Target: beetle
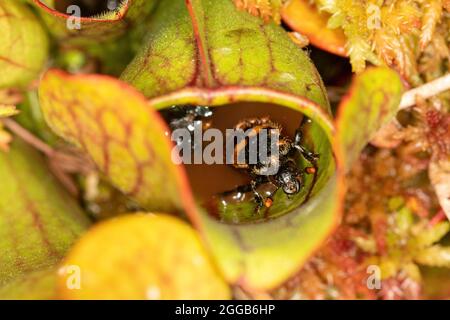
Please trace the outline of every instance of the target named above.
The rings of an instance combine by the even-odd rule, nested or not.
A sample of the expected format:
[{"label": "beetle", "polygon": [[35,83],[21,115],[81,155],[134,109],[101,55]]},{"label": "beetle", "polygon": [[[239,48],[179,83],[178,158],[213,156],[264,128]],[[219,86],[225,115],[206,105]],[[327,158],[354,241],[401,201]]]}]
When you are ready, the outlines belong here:
[{"label": "beetle", "polygon": [[[168,124],[172,132],[173,131],[179,129],[187,129],[191,134],[191,139],[190,144],[192,140],[192,136],[194,133],[195,129],[201,126],[202,130],[205,130],[211,127],[212,121],[213,112],[211,108],[207,106],[181,105],[177,105],[160,111],[161,114]],[[177,141],[177,145],[183,142],[182,138],[180,141]]]},{"label": "beetle", "polygon": [[209,119],[213,116],[213,112],[210,107],[206,106],[200,106],[188,105],[180,106],[176,105],[166,109],[161,110],[161,113],[168,123],[171,130],[173,130],[185,128],[192,132],[193,132],[195,128],[195,124],[202,123],[203,129],[206,129],[210,127],[211,123]]},{"label": "beetle", "polygon": [[[286,195],[291,196],[300,192],[303,186],[303,173],[316,173],[316,165],[319,155],[307,149],[303,144],[303,135],[301,129],[304,124],[309,120],[305,118],[301,126],[297,129],[293,141],[290,137],[281,134],[283,127],[266,116],[266,117],[244,119],[238,122],[234,129],[246,132],[249,138],[255,137],[260,138],[259,136],[263,129],[270,130],[278,130],[279,136],[277,143],[278,147],[278,151],[277,155],[268,154],[265,161],[261,161],[260,155],[256,158],[259,160],[255,163],[248,162],[250,148],[249,143],[250,139],[244,139],[238,142],[234,151],[234,156],[236,160],[239,153],[244,152],[245,158],[247,162],[241,163],[234,161],[233,166],[237,169],[246,170],[252,179],[249,185],[237,187],[237,191],[241,194],[251,191],[257,204],[257,208],[266,207],[271,207],[273,203],[273,196],[281,188]],[[257,189],[260,184],[270,183],[275,186],[275,190],[265,198]],[[297,152],[314,166],[303,169],[299,168],[294,159]],[[274,165],[279,168],[275,174],[266,174],[268,168]]]}]

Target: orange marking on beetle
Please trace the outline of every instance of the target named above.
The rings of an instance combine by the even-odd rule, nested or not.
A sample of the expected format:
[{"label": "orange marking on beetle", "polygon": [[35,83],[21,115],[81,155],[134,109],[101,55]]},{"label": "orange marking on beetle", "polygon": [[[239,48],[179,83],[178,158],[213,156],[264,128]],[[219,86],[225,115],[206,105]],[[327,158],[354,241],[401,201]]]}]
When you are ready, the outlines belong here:
[{"label": "orange marking on beetle", "polygon": [[273,200],[271,198],[267,198],[264,203],[265,207],[270,208],[273,204]]},{"label": "orange marking on beetle", "polygon": [[305,169],[308,174],[315,174],[316,172],[316,168],[314,167],[308,167]]}]

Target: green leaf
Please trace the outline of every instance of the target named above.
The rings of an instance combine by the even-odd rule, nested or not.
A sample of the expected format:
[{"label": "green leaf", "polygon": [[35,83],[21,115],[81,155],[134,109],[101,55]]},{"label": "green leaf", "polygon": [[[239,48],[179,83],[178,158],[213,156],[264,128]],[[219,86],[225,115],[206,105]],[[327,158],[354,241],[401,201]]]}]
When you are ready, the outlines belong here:
[{"label": "green leaf", "polygon": [[364,147],[378,130],[392,120],[397,112],[404,89],[402,82],[398,73],[388,68],[379,67],[375,68],[368,68],[365,72],[354,77],[351,87],[339,106],[339,111],[336,122],[336,128],[338,133],[337,140],[335,144],[338,149],[337,154],[346,171],[350,170],[351,165],[357,158]]},{"label": "green leaf", "polygon": [[52,266],[60,260],[74,241],[88,226],[89,222],[75,202],[55,180],[47,168],[40,155],[22,141],[15,139],[8,153],[0,153],[0,250],[1,254],[0,261],[0,286],[26,273]]},{"label": "green leaf", "polygon": [[0,29],[2,32],[0,47],[0,89],[27,85],[30,81],[36,78],[47,59],[48,51],[48,39],[46,34],[37,18],[26,5],[19,1],[11,0],[4,0],[0,2]]},{"label": "green leaf", "polygon": [[148,31],[150,37],[139,54],[123,74],[121,78],[143,92],[146,97],[154,97],[187,87],[222,89],[226,87],[259,87],[289,93],[308,99],[324,111],[322,117],[326,118],[329,108],[325,91],[320,76],[306,53],[297,47],[282,28],[273,23],[267,24],[262,20],[242,11],[237,10],[231,0],[187,1],[187,8],[184,0],[169,0],[161,3],[154,15]]},{"label": "green leaf", "polygon": [[220,223],[209,216],[206,212],[202,212],[203,233],[219,266],[225,274],[230,282],[238,284],[250,291],[263,291],[275,288],[297,272],[307,260],[323,243],[339,222],[342,199],[339,192],[340,188],[338,182],[339,176],[333,176],[319,194],[300,207],[280,217],[261,223],[238,225],[231,225]]},{"label": "green leaf", "polygon": [[34,271],[19,277],[8,283],[2,287],[0,287],[0,300],[47,300],[56,299],[57,295],[57,270],[53,266],[47,269]]}]

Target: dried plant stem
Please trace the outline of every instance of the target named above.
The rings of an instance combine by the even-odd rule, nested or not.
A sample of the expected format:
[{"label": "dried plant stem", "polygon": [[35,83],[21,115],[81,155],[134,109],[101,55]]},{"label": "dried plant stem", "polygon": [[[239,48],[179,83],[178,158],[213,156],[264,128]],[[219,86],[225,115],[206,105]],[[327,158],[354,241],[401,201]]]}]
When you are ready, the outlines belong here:
[{"label": "dried plant stem", "polygon": [[79,193],[78,188],[70,174],[71,173],[76,173],[81,172],[85,173],[91,170],[92,166],[90,162],[83,159],[79,159],[76,155],[67,154],[56,150],[34,135],[15,121],[9,118],[1,120],[4,126],[17,136],[36,149],[44,154],[48,159],[49,168],[57,178],[73,196],[78,196]]},{"label": "dried plant stem", "polygon": [[12,119],[7,118],[2,120],[3,124],[7,128],[12,132],[21,138],[26,142],[34,147],[49,157],[55,153],[55,150],[47,144],[35,136]]},{"label": "dried plant stem", "polygon": [[449,74],[432,81],[421,86],[408,91],[403,95],[400,105],[399,110],[400,110],[416,105],[416,100],[418,96],[425,99],[429,98],[444,92],[450,89],[450,72]]}]

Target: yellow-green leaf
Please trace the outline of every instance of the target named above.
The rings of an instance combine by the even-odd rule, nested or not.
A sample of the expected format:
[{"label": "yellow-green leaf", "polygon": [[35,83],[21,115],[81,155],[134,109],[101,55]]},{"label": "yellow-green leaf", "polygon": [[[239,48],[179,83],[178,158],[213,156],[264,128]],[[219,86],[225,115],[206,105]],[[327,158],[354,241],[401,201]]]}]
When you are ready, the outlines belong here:
[{"label": "yellow-green leaf", "polygon": [[48,51],[48,39],[46,34],[38,19],[28,7],[20,1],[12,0],[0,0],[0,28],[1,32],[0,49],[0,89],[26,85],[32,80],[36,78],[47,59]]},{"label": "yellow-green leaf", "polygon": [[67,299],[227,299],[231,296],[230,289],[213,265],[196,232],[190,226],[178,219],[167,215],[135,214],[112,219],[96,226],[77,243],[66,258],[60,272],[58,285],[60,298]]},{"label": "yellow-green leaf", "polygon": [[178,173],[179,167],[174,166],[171,157],[172,145],[166,135],[168,129],[157,111],[149,107],[145,98],[131,87],[110,77],[95,75],[71,76],[55,69],[46,73],[42,81],[39,91],[42,110],[46,119],[53,130],[59,135],[79,146],[90,155],[101,171],[118,187],[127,195],[138,200],[140,204],[153,210],[167,212],[181,211],[186,207],[183,201],[189,201],[180,196],[179,191],[186,187],[186,182]]},{"label": "yellow-green leaf", "polygon": [[4,105],[0,104],[0,118],[5,117],[9,117],[18,114],[19,112],[16,108],[15,106],[9,105]]},{"label": "yellow-green leaf", "polygon": [[149,39],[122,75],[122,79],[136,87],[147,97],[154,97],[188,87],[215,89],[222,89],[235,86],[235,93],[239,88],[254,87],[274,90],[280,92],[292,94],[305,100],[304,104],[311,102],[323,112],[322,117],[326,118],[329,111],[328,99],[321,78],[305,51],[301,50],[290,38],[284,29],[274,23],[265,24],[263,20],[235,8],[232,0],[168,0],[162,2],[155,13],[148,29]]},{"label": "yellow-green leaf", "polygon": [[11,150],[7,153],[0,152],[0,270],[0,287],[10,281],[26,273],[51,266],[58,262],[79,235],[83,233],[89,224],[88,220],[77,204],[59,184],[49,171],[40,155],[30,147],[16,137],[11,145]]},{"label": "yellow-green leaf", "polygon": [[345,170],[349,170],[351,165],[357,158],[364,147],[373,137],[376,132],[386,124],[391,121],[397,112],[404,89],[402,82],[398,73],[391,69],[382,67],[369,68],[364,72],[355,76],[347,95],[341,101],[336,122],[337,132],[338,132],[335,145],[338,150],[337,154]]},{"label": "yellow-green leaf", "polygon": [[51,268],[31,272],[19,277],[8,283],[0,288],[0,300],[48,300],[57,298],[57,271],[56,267],[49,267]]}]

